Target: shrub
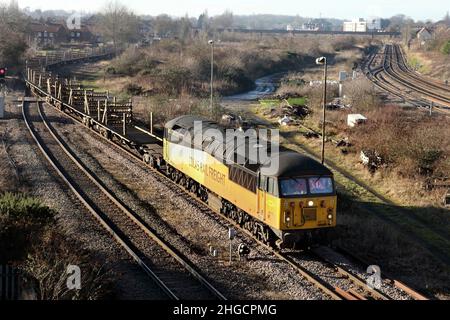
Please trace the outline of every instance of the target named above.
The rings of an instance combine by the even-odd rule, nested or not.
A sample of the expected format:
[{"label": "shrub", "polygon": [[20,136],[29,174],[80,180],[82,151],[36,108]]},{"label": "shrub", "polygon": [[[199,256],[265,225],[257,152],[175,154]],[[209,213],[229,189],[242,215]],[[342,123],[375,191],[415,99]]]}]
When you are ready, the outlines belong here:
[{"label": "shrub", "polygon": [[[6,193],[0,197],[0,264],[7,264],[14,263],[23,271],[25,276],[33,284],[32,288],[38,293],[38,299],[98,299],[108,297],[112,294],[112,273],[99,262],[90,251],[83,249],[81,244],[77,241],[66,237],[55,225],[55,212],[35,198],[19,194]],[[67,276],[66,269],[69,264],[77,264],[82,269],[82,285],[81,290],[68,290],[66,284]]]},{"label": "shrub", "polygon": [[[44,236],[42,243],[34,245],[29,255],[23,268],[27,275],[33,279],[35,283],[35,288],[38,300],[92,300],[112,298],[113,292],[113,273],[109,270],[87,250],[82,249],[81,244],[74,240],[68,239],[59,233],[49,229]],[[76,290],[69,290],[66,284],[67,280],[67,267],[70,265],[75,265],[79,267],[81,272],[81,288]]]},{"label": "shrub", "polygon": [[449,55],[450,53],[450,40],[448,41],[442,46],[441,51],[444,54]]},{"label": "shrub", "polygon": [[130,95],[139,95],[143,92],[143,88],[142,87],[138,85],[133,83],[129,83],[125,88],[127,94]]},{"label": "shrub", "polygon": [[6,193],[0,197],[0,264],[20,260],[25,258],[28,251],[34,241],[37,241],[46,228],[55,223],[54,218],[55,212],[49,208],[43,205],[36,199],[22,195],[18,195],[10,193]]}]

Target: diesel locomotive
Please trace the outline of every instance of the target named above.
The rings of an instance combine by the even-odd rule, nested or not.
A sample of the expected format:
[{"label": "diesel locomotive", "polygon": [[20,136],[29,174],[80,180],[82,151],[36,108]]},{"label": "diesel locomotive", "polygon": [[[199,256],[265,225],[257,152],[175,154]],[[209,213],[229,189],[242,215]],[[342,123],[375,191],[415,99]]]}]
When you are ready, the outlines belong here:
[{"label": "diesel locomotive", "polygon": [[[278,148],[277,152],[256,138],[237,132],[229,138],[226,133],[226,129],[217,123],[195,116],[188,115],[176,118],[166,123],[163,142],[163,157],[166,164],[168,174],[172,179],[200,197],[203,201],[230,218],[249,231],[261,241],[281,248],[295,244],[307,244],[323,236],[330,229],[336,226],[336,214],[337,196],[332,172],[322,164],[304,155],[286,149]],[[268,157],[263,161],[249,161],[252,148],[265,148]],[[225,138],[219,139],[220,134]]]}]

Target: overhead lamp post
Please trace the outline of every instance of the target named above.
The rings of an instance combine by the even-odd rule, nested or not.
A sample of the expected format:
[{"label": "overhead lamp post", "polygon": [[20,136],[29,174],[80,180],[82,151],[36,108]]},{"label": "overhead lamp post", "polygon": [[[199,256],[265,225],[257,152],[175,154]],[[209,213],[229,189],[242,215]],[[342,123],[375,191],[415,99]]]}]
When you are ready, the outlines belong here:
[{"label": "overhead lamp post", "polygon": [[324,81],[323,79],[324,84],[323,89],[324,87],[323,96],[323,111],[322,132],[322,144],[321,159],[321,163],[324,164],[325,148],[325,132],[326,112],[327,88],[327,58],[325,57],[320,57],[316,59],[316,64],[319,65],[323,65],[324,67],[324,77],[323,75]]},{"label": "overhead lamp post", "polygon": [[213,81],[214,63],[214,40],[209,40],[208,42],[211,47],[211,71],[210,90],[210,108],[212,111],[213,107]]}]

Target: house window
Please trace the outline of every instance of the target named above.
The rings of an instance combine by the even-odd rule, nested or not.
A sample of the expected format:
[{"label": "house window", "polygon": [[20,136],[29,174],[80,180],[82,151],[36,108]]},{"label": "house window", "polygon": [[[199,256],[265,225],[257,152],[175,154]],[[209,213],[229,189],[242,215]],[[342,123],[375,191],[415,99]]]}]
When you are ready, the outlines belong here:
[{"label": "house window", "polygon": [[42,37],[42,33],[40,32],[38,32],[38,37]]},{"label": "house window", "polygon": [[53,33],[49,33],[49,35],[51,38],[55,35]]},{"label": "house window", "polygon": [[78,37],[80,37],[80,33],[78,31],[77,36]]},{"label": "house window", "polygon": [[71,32],[71,37],[75,37],[75,33],[73,32]]}]

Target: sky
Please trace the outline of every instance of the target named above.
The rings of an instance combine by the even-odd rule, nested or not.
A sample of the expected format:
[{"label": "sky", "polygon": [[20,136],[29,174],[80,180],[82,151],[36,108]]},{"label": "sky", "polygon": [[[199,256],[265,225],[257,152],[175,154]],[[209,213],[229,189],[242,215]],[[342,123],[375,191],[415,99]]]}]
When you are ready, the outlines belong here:
[{"label": "sky", "polygon": [[[184,16],[187,12],[188,16],[197,16],[207,9],[210,16],[220,14],[229,9],[236,15],[247,14],[272,14],[299,15],[305,17],[325,17],[345,19],[363,18],[372,16],[383,17],[390,17],[396,14],[403,14],[417,20],[423,20],[430,19],[436,21],[442,19],[450,8],[450,0],[406,0],[313,0],[189,0],[118,0],[139,14],[157,15],[164,13],[174,16]],[[108,0],[18,0],[19,6],[23,8],[27,7],[44,10],[55,9],[73,10],[87,12],[95,12],[100,10]],[[5,3],[10,0],[0,0]]]}]

